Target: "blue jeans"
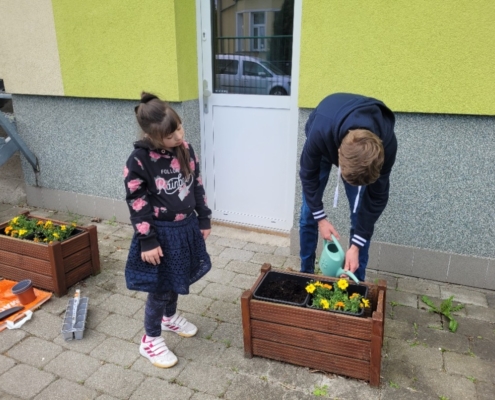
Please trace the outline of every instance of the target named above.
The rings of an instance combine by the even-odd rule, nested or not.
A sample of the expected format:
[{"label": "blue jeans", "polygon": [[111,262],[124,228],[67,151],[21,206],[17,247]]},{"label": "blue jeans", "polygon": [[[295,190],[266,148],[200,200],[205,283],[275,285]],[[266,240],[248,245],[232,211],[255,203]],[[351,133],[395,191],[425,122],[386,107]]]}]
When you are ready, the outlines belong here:
[{"label": "blue jeans", "polygon": [[[299,226],[300,244],[301,272],[308,273],[314,273],[316,250],[318,242],[318,223],[314,219],[303,194],[301,212]],[[365,187],[361,187],[359,195],[358,205],[354,214],[353,209],[358,191],[358,187],[349,184],[343,180],[346,193],[349,202],[350,210],[350,220],[351,226],[349,240],[352,238],[357,219],[357,215],[365,189]],[[367,241],[366,246],[359,248],[359,267],[354,273],[357,278],[361,281],[365,280],[366,267],[368,262],[370,241]],[[318,196],[322,197],[330,175],[331,165],[326,159],[322,159],[320,170]]]}]

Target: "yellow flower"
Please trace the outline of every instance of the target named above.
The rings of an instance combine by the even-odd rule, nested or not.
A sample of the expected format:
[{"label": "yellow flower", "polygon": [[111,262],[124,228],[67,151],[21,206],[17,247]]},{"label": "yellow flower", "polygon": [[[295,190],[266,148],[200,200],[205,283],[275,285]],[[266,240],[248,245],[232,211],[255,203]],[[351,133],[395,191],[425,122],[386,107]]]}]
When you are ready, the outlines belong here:
[{"label": "yellow flower", "polygon": [[5,231],[5,235],[6,234],[8,235],[10,231],[12,231],[13,228],[11,226],[7,226],[5,229],[4,233]]},{"label": "yellow flower", "polygon": [[349,283],[344,279],[340,279],[337,283],[338,287],[342,290],[345,290],[349,285]]},{"label": "yellow flower", "polygon": [[16,224],[18,221],[19,217],[14,217],[16,218],[13,218],[11,222],[14,224]]},{"label": "yellow flower", "polygon": [[53,224],[52,221],[46,221],[45,225],[44,226],[45,228],[49,228],[52,227]]},{"label": "yellow flower", "polygon": [[66,230],[66,225],[61,225],[61,230],[64,231]]},{"label": "yellow flower", "polygon": [[342,302],[341,301],[337,302],[334,306],[334,309],[340,308],[344,309],[345,308],[345,304]]},{"label": "yellow flower", "polygon": [[361,295],[357,292],[353,293],[349,298],[349,299],[353,299],[361,297],[359,296]]},{"label": "yellow flower", "polygon": [[326,299],[322,299],[320,302],[320,306],[321,305],[323,309],[328,309],[330,305],[328,301]]},{"label": "yellow flower", "polygon": [[71,226],[76,227],[77,225],[77,224],[73,222],[71,225]]},{"label": "yellow flower", "polygon": [[52,234],[54,235],[53,236],[58,239],[59,237],[59,236],[56,232]]},{"label": "yellow flower", "polygon": [[39,226],[39,225],[43,225],[43,221],[41,220],[39,220],[36,225]]},{"label": "yellow flower", "polygon": [[313,293],[316,289],[316,286],[314,284],[310,284],[306,287],[306,291],[309,293]]},{"label": "yellow flower", "polygon": [[24,236],[28,231],[25,229],[20,229],[19,232],[19,236]]},{"label": "yellow flower", "polygon": [[11,235],[12,237],[18,233],[18,231],[16,230],[12,230]]},{"label": "yellow flower", "polygon": [[361,307],[364,308],[369,308],[370,306],[369,300],[367,299],[362,299]]}]

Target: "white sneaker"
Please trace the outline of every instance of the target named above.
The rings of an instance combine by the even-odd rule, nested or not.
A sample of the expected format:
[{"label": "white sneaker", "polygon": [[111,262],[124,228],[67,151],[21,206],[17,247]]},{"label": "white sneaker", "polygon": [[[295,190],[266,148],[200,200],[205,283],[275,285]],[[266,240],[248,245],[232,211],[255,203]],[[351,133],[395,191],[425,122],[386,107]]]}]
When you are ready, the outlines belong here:
[{"label": "white sneaker", "polygon": [[183,337],[191,337],[195,335],[198,331],[197,327],[193,324],[189,322],[183,317],[176,313],[171,318],[166,320],[164,316],[162,319],[161,328],[166,331],[172,331]]},{"label": "white sneaker", "polygon": [[163,337],[157,337],[150,340],[146,342],[146,335],[144,335],[141,341],[139,350],[141,355],[145,357],[155,366],[161,368],[169,368],[175,365],[178,361],[178,359],[173,352],[169,350],[164,341]]}]

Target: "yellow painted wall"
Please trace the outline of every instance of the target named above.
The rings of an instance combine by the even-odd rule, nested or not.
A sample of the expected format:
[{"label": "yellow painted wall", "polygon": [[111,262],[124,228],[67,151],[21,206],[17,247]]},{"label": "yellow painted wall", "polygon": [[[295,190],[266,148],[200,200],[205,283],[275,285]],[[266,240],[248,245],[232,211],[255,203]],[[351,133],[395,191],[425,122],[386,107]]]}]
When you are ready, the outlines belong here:
[{"label": "yellow painted wall", "polygon": [[[187,19],[196,20],[194,0],[87,0],[83,1],[63,0],[52,0],[65,94],[66,96],[136,99],[142,90],[151,91],[170,101],[180,101],[197,97],[197,75],[196,32],[192,27],[188,32],[176,23],[184,24]],[[185,50],[181,47],[184,41],[184,47],[192,47]],[[181,50],[177,49],[180,40]]]},{"label": "yellow painted wall", "polygon": [[302,25],[299,106],[311,108],[316,106],[321,99],[330,93],[343,91],[359,93],[380,98],[395,111],[441,113],[495,115],[495,0],[456,0],[452,1],[410,0],[376,0],[372,1],[346,0],[304,0]]},{"label": "yellow painted wall", "polygon": [[0,76],[4,81],[7,92],[19,94],[54,95],[63,95],[62,79],[51,0],[0,0]]}]

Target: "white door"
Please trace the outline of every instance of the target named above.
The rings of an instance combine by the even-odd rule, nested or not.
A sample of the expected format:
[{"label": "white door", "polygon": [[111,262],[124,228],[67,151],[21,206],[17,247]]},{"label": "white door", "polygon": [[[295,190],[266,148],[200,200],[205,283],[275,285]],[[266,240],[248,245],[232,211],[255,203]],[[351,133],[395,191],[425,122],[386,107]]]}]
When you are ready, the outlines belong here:
[{"label": "white door", "polygon": [[209,206],[212,210],[214,220],[240,225],[252,226],[272,230],[288,232],[292,226],[297,169],[297,133],[298,113],[296,95],[297,82],[290,76],[296,77],[298,70],[294,61],[296,50],[292,48],[290,60],[274,60],[274,54],[283,54],[270,48],[278,43],[292,44],[292,37],[273,37],[274,22],[284,2],[280,0],[278,9],[272,0],[266,1],[267,7],[263,8],[263,1],[255,1],[256,9],[249,10],[249,2],[238,2],[197,0],[198,19],[201,23],[198,34],[198,46],[200,65],[200,104],[202,112],[202,172]]}]

